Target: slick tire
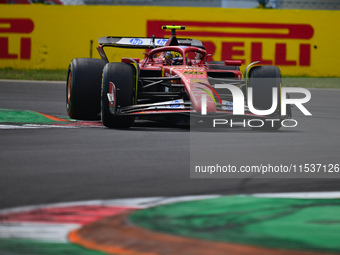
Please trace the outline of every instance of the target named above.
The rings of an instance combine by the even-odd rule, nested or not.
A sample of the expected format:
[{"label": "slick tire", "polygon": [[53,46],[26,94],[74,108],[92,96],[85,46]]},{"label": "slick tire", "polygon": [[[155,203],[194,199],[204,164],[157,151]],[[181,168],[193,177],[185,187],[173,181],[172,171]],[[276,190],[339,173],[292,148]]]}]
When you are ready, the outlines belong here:
[{"label": "slick tire", "polygon": [[84,120],[100,120],[100,99],[102,72],[106,62],[100,59],[80,58],[73,59],[69,65],[68,71],[66,91],[66,106],[69,117],[73,119]]},{"label": "slick tire", "polygon": [[[262,109],[266,110],[271,108],[272,104],[272,89],[276,87],[278,92],[277,97],[277,107],[275,111],[276,114],[281,115],[280,107],[281,97],[281,87],[282,79],[279,67],[273,66],[258,66],[252,68],[249,72],[249,80],[248,87],[253,87],[253,105],[255,109]],[[279,121],[264,121],[264,125],[261,127],[250,127],[255,130],[268,131],[273,131],[277,130],[281,128],[281,120]]]},{"label": "slick tire", "polygon": [[[109,128],[124,129],[131,127],[134,123],[134,116],[120,116],[117,112],[120,108],[133,105],[135,100],[134,97],[135,89],[135,79],[136,73],[135,68],[133,65],[126,63],[109,63],[104,66],[103,72],[101,100],[101,120],[104,126]],[[115,95],[114,106],[110,106],[109,100],[107,95],[110,91],[110,82],[112,82],[116,89]]]}]

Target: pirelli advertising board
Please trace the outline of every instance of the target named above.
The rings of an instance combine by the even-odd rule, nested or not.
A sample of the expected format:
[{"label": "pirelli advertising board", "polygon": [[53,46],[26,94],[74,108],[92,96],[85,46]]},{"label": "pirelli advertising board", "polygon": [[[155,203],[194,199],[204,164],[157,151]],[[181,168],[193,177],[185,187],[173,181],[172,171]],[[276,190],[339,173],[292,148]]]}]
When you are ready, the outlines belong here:
[{"label": "pirelli advertising board", "polygon": [[[208,52],[212,54],[212,60],[241,60],[244,65],[243,70],[247,64],[258,60],[263,64],[276,65],[281,68],[283,75],[302,76],[328,76],[339,77],[340,55],[339,45],[340,35],[337,30],[340,23],[340,11],[284,10],[260,9],[231,9],[221,8],[157,7],[99,6],[57,6],[35,5],[1,5],[0,12],[0,68],[6,67],[30,69],[66,69],[71,59],[81,57],[89,57],[100,58],[96,50],[99,37],[108,36],[146,37],[153,36],[169,38],[169,32],[161,29],[162,25],[176,24],[185,26],[186,30],[177,32],[179,37],[199,39],[203,42]],[[140,50],[128,50],[116,49],[108,54],[110,61],[120,61],[121,57],[129,57],[144,58]]]}]

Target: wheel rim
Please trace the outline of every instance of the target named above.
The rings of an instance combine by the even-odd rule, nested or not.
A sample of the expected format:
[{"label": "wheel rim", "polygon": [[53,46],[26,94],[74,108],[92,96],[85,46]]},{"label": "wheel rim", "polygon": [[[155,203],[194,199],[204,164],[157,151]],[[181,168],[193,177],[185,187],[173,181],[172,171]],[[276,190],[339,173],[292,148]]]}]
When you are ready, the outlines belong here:
[{"label": "wheel rim", "polygon": [[72,81],[72,77],[71,72],[69,72],[67,86],[67,109],[71,108],[70,107],[71,95]]}]

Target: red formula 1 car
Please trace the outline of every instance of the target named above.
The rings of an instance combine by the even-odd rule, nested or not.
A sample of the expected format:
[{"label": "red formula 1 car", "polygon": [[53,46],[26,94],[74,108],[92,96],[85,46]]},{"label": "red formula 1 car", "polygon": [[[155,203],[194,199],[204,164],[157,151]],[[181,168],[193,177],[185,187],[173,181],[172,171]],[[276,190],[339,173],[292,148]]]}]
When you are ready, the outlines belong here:
[{"label": "red formula 1 car", "polygon": [[[67,84],[67,111],[69,116],[74,119],[91,120],[101,119],[104,126],[111,128],[128,128],[132,126],[136,118],[170,122],[179,124],[192,123],[207,120],[214,125],[236,122],[247,123],[254,129],[277,130],[282,126],[281,121],[291,117],[290,105],[286,110],[285,115],[281,113],[280,101],[281,95],[281,76],[279,68],[274,66],[259,66],[258,62],[250,64],[243,75],[240,70],[241,62],[233,60],[217,61],[209,61],[210,56],[206,51],[201,41],[193,39],[176,38],[176,29],[185,29],[181,26],[163,26],[163,29],[172,29],[172,34],[170,39],[150,37],[152,38],[103,37],[99,39],[99,45],[97,49],[102,59],[81,58],[73,59],[69,66]],[[143,60],[122,57],[121,62],[109,62],[104,47],[119,47],[124,48],[147,49]]]}]

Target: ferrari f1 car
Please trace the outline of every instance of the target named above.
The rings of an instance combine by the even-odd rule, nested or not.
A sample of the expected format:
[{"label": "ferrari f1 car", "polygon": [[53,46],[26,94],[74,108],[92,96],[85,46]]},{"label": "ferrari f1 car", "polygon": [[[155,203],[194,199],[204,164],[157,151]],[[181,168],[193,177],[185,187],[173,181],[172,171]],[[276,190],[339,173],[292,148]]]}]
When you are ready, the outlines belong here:
[{"label": "ferrari f1 car", "polygon": [[[280,106],[281,90],[281,76],[279,68],[274,66],[260,66],[258,61],[247,66],[244,76],[240,70],[241,61],[232,60],[218,61],[208,61],[212,57],[207,52],[202,42],[196,39],[180,38],[176,37],[176,30],[185,28],[182,26],[163,26],[163,29],[171,29],[171,37],[167,39],[153,36],[149,38],[107,37],[99,37],[99,45],[97,49],[102,59],[82,58],[72,59],[68,69],[66,104],[69,117],[82,120],[101,120],[106,127],[113,128],[127,128],[132,127],[136,118],[177,123],[194,123],[203,119],[238,120],[256,119],[260,121],[258,125],[251,125],[252,129],[278,130],[281,126],[281,120],[291,117],[290,105],[286,110],[286,114],[282,115]],[[145,49],[144,59],[122,57],[120,62],[110,62],[104,50],[107,47],[114,47],[138,49]]]}]

